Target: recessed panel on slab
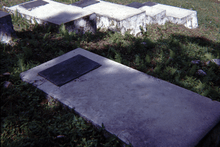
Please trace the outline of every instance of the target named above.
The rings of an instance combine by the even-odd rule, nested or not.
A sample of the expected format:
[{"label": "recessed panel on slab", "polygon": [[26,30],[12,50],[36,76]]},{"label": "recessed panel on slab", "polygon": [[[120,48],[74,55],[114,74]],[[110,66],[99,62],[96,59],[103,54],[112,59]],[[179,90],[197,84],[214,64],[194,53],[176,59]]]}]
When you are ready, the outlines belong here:
[{"label": "recessed panel on slab", "polygon": [[48,2],[41,0],[36,0],[34,1],[28,2],[21,5],[20,6],[25,8],[26,9],[30,9],[41,6],[48,4]]},{"label": "recessed panel on slab", "polygon": [[157,3],[149,1],[149,2],[142,3],[146,6],[152,6],[157,5]]},{"label": "recessed panel on slab", "polygon": [[133,2],[127,5],[127,6],[135,8],[139,8],[145,6],[144,4],[137,2]]},{"label": "recessed panel on slab", "polygon": [[71,5],[73,5],[78,6],[83,8],[84,7],[94,4],[99,3],[99,1],[95,0],[82,0],[77,2],[76,2]]},{"label": "recessed panel on slab", "polygon": [[51,67],[38,73],[40,75],[48,80],[58,86],[61,86],[83,75],[101,66],[100,64],[89,59],[81,55],[77,55],[69,59]]}]

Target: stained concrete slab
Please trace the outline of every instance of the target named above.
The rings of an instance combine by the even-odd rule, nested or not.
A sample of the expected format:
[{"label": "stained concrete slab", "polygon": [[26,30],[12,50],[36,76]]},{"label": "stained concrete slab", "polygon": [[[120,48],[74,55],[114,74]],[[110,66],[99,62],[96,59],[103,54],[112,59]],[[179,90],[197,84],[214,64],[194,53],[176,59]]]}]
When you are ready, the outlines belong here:
[{"label": "stained concrete slab", "polygon": [[81,33],[85,33],[87,31],[94,33],[96,32],[96,14],[90,11],[86,11],[81,8],[76,6],[68,5],[54,1],[48,0],[42,0],[40,1],[32,1],[24,3],[9,7],[4,7],[4,9],[11,13],[15,13],[16,9],[17,10],[19,14],[29,20],[33,23],[35,23],[34,19],[35,20],[36,20],[38,24],[51,24],[61,26],[59,25],[64,24],[67,30],[71,32]]},{"label": "stained concrete slab", "polygon": [[144,4],[137,2],[133,2],[127,5],[127,6],[135,8],[139,8],[144,6]]},{"label": "stained concrete slab", "polygon": [[[220,121],[220,103],[195,93],[162,80],[158,79],[136,70],[103,57],[80,48],[74,50],[31,69],[20,74],[22,80],[32,84],[71,108],[75,108],[75,111],[85,118],[89,120],[94,124],[99,126],[103,123],[107,131],[118,136],[123,142],[133,144],[134,147],[193,147]],[[102,66],[60,87],[55,85],[37,74],[37,73],[64,61],[79,54],[86,57],[102,65]]]},{"label": "stained concrete slab", "polygon": [[76,2],[70,5],[73,5],[78,6],[83,8],[84,7],[97,3],[99,3],[99,1],[97,0],[81,0],[77,2]]},{"label": "stained concrete slab", "polygon": [[144,30],[146,30],[145,16],[145,12],[141,10],[123,5],[122,5],[100,0],[99,3],[93,4],[83,8],[85,10],[91,11],[97,14],[97,28],[105,29],[114,31],[118,32],[122,32],[120,33],[125,34],[126,31],[130,31],[130,34],[137,35],[139,35],[141,32],[140,26],[143,27]]},{"label": "stained concrete slab", "polygon": [[10,14],[6,13],[7,12],[0,11],[0,42],[5,43],[10,43],[10,42],[14,36],[15,38],[16,36],[16,34],[14,30]]},{"label": "stained concrete slab", "polygon": [[38,0],[36,1],[32,1],[19,5],[22,7],[23,7],[28,10],[36,7],[42,6],[50,3],[47,2],[42,0]]}]

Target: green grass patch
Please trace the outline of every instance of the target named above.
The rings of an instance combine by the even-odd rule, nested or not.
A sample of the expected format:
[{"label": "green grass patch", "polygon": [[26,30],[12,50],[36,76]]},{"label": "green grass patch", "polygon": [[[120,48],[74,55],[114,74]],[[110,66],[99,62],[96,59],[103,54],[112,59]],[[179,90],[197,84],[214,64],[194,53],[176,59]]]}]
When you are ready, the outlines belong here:
[{"label": "green grass patch", "polygon": [[[0,56],[1,62],[0,76],[1,80],[1,145],[4,146],[121,146],[121,143],[116,136],[106,137],[104,127],[100,128],[96,128],[90,123],[75,114],[74,111],[67,108],[55,100],[51,99],[47,100],[45,94],[34,87],[21,81],[20,77],[20,73],[79,47],[86,49],[90,51],[148,74],[190,90],[207,97],[213,100],[220,101],[220,67],[213,63],[205,64],[212,59],[220,58],[220,28],[219,23],[220,9],[219,4],[214,1],[204,0],[183,1],[179,0],[154,0],[157,2],[194,10],[198,11],[199,28],[191,30],[179,25],[167,23],[163,26],[155,25],[147,25],[147,32],[143,32],[143,37],[135,37],[129,34],[122,35],[108,31],[105,32],[98,30],[96,34],[87,33],[83,35],[78,35],[74,33],[68,33],[62,25],[59,29],[59,34],[52,26],[43,27],[37,24],[32,24],[17,15],[12,15],[12,21],[18,37],[11,45],[0,44],[1,52]],[[218,146],[220,134],[220,123],[199,143],[199,146]],[[10,6],[25,2],[25,0],[2,0],[0,6]],[[134,2],[130,0],[122,0],[118,1],[110,0],[114,3],[127,4]],[[205,76],[196,74],[200,69],[207,73]],[[60,2],[72,3],[72,0],[56,0]],[[11,85],[7,88],[3,88],[7,80]],[[200,60],[199,64],[192,64],[192,60]],[[3,74],[7,72],[11,75]],[[140,0],[136,2],[145,2]]]}]

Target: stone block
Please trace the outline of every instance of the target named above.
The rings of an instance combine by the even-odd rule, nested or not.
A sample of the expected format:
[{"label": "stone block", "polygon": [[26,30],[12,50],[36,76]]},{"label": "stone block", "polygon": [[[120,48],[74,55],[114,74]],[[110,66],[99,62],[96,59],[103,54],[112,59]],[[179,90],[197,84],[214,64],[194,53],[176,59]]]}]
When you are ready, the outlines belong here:
[{"label": "stone block", "polygon": [[100,1],[99,3],[93,4],[83,8],[85,10],[91,11],[97,14],[97,28],[98,28],[115,31],[120,32],[123,34],[127,31],[134,35],[138,35],[142,32],[141,31],[140,27],[143,27],[144,31],[146,29],[146,25],[145,21],[146,17],[145,16],[145,12],[141,10],[134,8],[122,5],[104,1]]},{"label": "stone block", "polygon": [[94,33],[96,32],[96,14],[90,11],[86,11],[81,8],[76,6],[68,5],[61,3],[49,0],[42,0],[38,1],[31,1],[17,5],[10,7],[4,7],[5,9],[11,13],[15,13],[16,9],[20,15],[31,21],[31,23],[35,23],[35,21],[39,24],[43,24],[43,25],[47,24],[52,25],[59,26],[62,24],[64,24],[66,28],[69,32],[84,33],[88,31]]},{"label": "stone block", "polygon": [[15,38],[16,36],[15,31],[14,31],[11,18],[10,14],[6,13],[7,12],[0,11],[0,41],[3,43],[10,43],[10,42],[14,36]]}]

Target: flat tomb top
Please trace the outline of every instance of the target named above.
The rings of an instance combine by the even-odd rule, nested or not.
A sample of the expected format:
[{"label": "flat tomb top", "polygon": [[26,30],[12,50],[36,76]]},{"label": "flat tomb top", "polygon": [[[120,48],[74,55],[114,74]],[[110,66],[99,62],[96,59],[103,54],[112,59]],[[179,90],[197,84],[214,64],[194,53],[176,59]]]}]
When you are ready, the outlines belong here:
[{"label": "flat tomb top", "polygon": [[88,10],[94,12],[99,15],[107,16],[107,17],[119,20],[122,20],[133,16],[139,14],[143,13],[143,11],[135,8],[130,7],[123,5],[113,3],[104,1],[100,1],[100,2],[83,8],[84,10]]},{"label": "flat tomb top", "polygon": [[[117,136],[126,143],[130,143],[135,147],[139,147],[170,146],[174,147],[179,146],[184,147],[195,146],[220,120],[220,103],[200,95],[162,80],[158,79],[136,70],[85,50],[78,48],[22,73],[21,74],[22,80],[31,83],[49,95],[57,99],[64,104],[72,108],[83,117],[89,120],[96,125],[102,126],[103,123],[107,131]],[[38,73],[73,57],[81,55],[103,65],[98,68],[86,74],[59,87],[55,85],[43,77],[38,75]]]},{"label": "flat tomb top", "polygon": [[10,7],[9,8],[9,9],[14,11],[17,9],[19,13],[34,17],[40,19],[59,25],[63,23],[66,23],[71,21],[76,20],[85,16],[87,16],[93,14],[93,12],[84,10],[80,7],[75,6],[71,5],[68,5],[61,3],[49,0],[40,0],[42,1],[37,2],[39,1],[28,2],[17,5]]},{"label": "flat tomb top", "polygon": [[73,5],[78,6],[83,8],[84,7],[94,4],[99,3],[99,1],[95,0],[82,0],[77,2],[76,2],[71,5]]},{"label": "flat tomb top", "polygon": [[71,58],[53,66],[42,71],[38,73],[41,76],[45,78],[51,82],[58,86],[61,86],[83,75],[101,66],[100,64],[89,59],[81,55],[78,55]]}]

